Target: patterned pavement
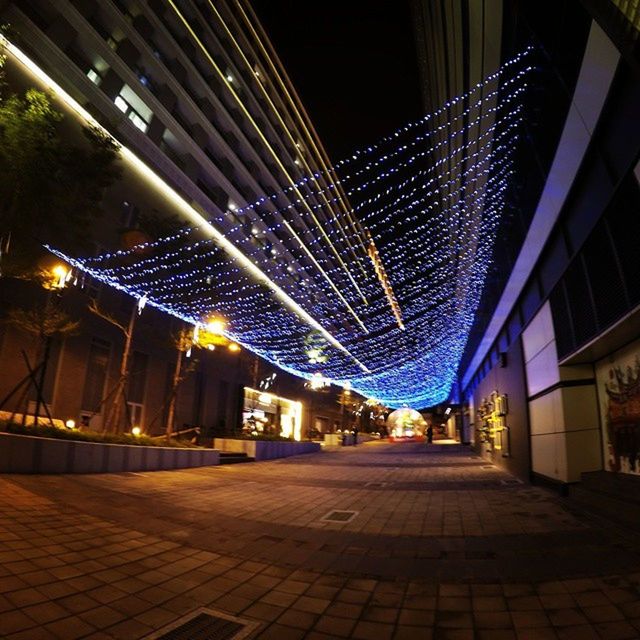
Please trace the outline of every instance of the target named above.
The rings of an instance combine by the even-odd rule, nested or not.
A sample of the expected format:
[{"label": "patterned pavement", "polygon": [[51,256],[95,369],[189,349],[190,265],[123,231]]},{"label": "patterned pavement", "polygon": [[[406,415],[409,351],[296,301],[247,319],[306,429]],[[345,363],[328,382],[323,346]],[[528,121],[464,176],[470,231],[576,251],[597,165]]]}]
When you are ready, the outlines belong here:
[{"label": "patterned pavement", "polygon": [[75,476],[0,476],[0,638],[8,640],[140,639],[202,607],[261,623],[253,637],[274,640],[352,638],[361,639],[472,640],[640,639],[640,535],[613,525],[542,489],[523,484],[460,446],[431,453],[424,444],[373,443],[276,461],[175,471]]}]

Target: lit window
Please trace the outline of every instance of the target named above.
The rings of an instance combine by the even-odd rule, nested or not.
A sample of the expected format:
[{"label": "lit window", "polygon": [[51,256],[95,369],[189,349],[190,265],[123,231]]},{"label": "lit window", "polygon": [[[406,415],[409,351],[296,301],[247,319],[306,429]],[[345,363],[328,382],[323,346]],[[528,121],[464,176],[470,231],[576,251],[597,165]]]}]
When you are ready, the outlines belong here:
[{"label": "lit window", "polygon": [[90,68],[87,72],[87,76],[94,84],[98,85],[100,84],[102,79],[100,75],[92,68]]},{"label": "lit window", "polygon": [[141,118],[134,110],[129,112],[128,116],[135,126],[141,130],[141,131],[146,132],[148,128],[148,123]]},{"label": "lit window", "polygon": [[264,85],[266,85],[267,81],[267,79],[265,75],[261,70],[257,64],[255,64],[254,67],[254,73],[256,78]]},{"label": "lit window", "polygon": [[128,110],[130,106],[121,96],[116,96],[116,97],[114,101],[115,105],[125,114]]},{"label": "lit window", "polygon": [[[137,128],[144,132],[148,131],[149,122],[152,114],[140,99],[125,85],[120,95],[116,96],[114,103],[119,110],[122,111]],[[132,106],[131,101],[138,101],[135,103],[141,105],[140,109],[146,108],[148,112],[148,119],[145,118],[137,109]],[[128,99],[122,96],[126,92]]]}]

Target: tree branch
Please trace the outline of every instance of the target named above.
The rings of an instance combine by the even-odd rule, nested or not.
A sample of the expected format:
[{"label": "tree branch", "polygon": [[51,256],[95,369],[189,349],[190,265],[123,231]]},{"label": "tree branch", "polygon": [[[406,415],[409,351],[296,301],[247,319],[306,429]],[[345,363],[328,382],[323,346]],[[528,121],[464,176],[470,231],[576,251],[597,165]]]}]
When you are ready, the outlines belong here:
[{"label": "tree branch", "polygon": [[99,308],[95,300],[92,299],[89,303],[88,308],[91,312],[108,322],[115,326],[121,330],[126,337],[128,333],[128,329],[111,315]]}]

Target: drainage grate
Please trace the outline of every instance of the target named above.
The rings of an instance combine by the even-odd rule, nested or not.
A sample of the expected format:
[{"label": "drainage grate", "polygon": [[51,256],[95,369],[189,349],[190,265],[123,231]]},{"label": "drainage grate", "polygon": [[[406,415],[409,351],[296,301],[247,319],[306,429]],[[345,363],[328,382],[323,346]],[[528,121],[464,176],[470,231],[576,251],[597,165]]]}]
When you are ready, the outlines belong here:
[{"label": "drainage grate", "polygon": [[324,516],[321,520],[324,521],[334,522],[345,523],[349,522],[355,518],[359,512],[357,511],[353,511],[333,510]]},{"label": "drainage grate", "polygon": [[387,487],[387,486],[392,483],[386,482],[377,482],[371,481],[373,482],[366,482],[364,486],[368,488],[382,488]]},{"label": "drainage grate", "polygon": [[144,640],[242,640],[248,638],[258,628],[260,623],[237,618],[224,613],[207,609],[200,609],[187,615],[144,638]]},{"label": "drainage grate", "polygon": [[495,468],[494,465],[484,465],[480,468],[485,469],[493,469]]},{"label": "drainage grate", "polygon": [[524,484],[522,480],[513,478],[515,479],[507,479],[501,480],[501,484],[504,485],[519,485]]}]

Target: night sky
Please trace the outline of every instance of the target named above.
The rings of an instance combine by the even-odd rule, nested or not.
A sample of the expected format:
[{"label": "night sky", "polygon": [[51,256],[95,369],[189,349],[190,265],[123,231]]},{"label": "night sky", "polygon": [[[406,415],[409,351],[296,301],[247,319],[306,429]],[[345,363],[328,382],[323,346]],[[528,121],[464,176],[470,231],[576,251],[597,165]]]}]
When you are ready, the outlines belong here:
[{"label": "night sky", "polygon": [[404,124],[421,117],[421,109],[415,48],[408,0],[327,0],[320,2],[305,0],[252,0],[252,4],[275,47],[308,112],[321,139],[334,163],[359,148],[369,145]]}]

